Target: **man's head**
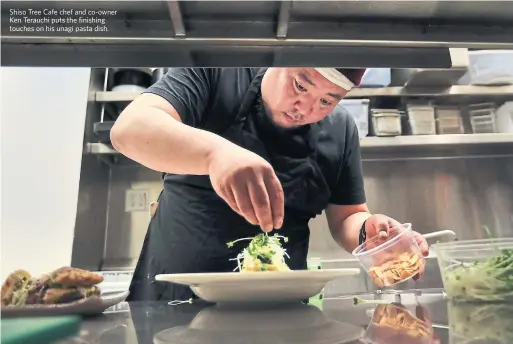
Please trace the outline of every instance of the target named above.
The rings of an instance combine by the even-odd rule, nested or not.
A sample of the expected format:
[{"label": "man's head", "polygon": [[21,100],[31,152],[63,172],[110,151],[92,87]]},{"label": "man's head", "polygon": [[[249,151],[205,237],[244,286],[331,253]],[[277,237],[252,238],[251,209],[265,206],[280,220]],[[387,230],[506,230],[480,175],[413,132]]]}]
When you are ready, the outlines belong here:
[{"label": "man's head", "polygon": [[365,71],[364,69],[353,69],[303,68],[269,68],[263,77],[261,88],[263,101],[273,121],[278,125],[285,128],[292,128],[317,122],[326,117],[349,91],[352,85],[358,85]]}]

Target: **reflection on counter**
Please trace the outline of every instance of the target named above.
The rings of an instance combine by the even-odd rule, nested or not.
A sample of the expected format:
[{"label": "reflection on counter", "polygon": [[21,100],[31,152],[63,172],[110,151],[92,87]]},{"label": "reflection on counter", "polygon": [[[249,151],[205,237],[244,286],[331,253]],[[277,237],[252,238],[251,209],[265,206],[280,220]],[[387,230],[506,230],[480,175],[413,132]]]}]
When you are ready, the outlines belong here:
[{"label": "reflection on counter", "polygon": [[238,343],[301,343],[331,344],[340,343],[351,343],[359,339],[364,331],[362,327],[327,319],[319,308],[302,304],[296,304],[273,309],[229,309],[212,306],[202,309],[189,325],[170,328],[156,333],[154,337],[154,344],[189,343],[221,344]]},{"label": "reflection on counter", "polygon": [[513,304],[505,303],[471,304],[463,303],[448,303],[448,310],[450,341],[451,344],[478,343],[510,344],[513,343]]}]

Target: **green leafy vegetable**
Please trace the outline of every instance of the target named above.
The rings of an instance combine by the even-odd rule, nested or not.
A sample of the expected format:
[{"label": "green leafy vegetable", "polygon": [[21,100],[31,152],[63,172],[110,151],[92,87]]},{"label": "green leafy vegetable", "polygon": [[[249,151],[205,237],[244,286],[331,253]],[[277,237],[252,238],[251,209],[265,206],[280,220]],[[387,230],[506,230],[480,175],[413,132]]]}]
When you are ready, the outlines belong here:
[{"label": "green leafy vegetable", "polygon": [[[497,255],[481,261],[475,260],[471,263],[461,263],[458,265],[450,267],[451,270],[447,272],[444,281],[446,292],[454,301],[504,301],[513,300],[513,249],[507,249],[497,250]],[[490,230],[486,227],[483,227],[489,237],[493,237]]]},{"label": "green leafy vegetable", "polygon": [[285,249],[282,246],[280,240],[281,238],[284,242],[288,242],[288,238],[276,234],[270,237],[267,233],[262,233],[252,238],[243,238],[227,243],[227,246],[231,248],[237,242],[249,240],[250,242],[247,248],[246,248],[235,258],[231,260],[237,260],[237,268],[234,270],[245,271],[263,271],[274,270],[283,271],[290,270],[285,262],[285,256],[288,256]]}]

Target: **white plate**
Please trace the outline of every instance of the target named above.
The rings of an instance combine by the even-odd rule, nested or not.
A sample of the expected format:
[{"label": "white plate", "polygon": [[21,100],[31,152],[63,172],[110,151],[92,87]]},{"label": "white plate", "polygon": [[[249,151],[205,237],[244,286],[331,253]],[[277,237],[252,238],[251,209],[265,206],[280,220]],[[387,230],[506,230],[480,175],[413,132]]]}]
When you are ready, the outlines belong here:
[{"label": "white plate", "polygon": [[48,305],[30,305],[22,307],[2,307],[1,314],[2,317],[46,316],[61,315],[97,315],[102,313],[109,308],[125,300],[129,294],[129,290],[122,292],[107,292],[102,294],[101,297],[93,297],[66,304]]},{"label": "white plate", "polygon": [[155,276],[156,280],[191,286],[192,290],[197,296],[206,301],[218,303],[232,303],[293,302],[307,299],[319,293],[328,282],[341,277],[360,274],[360,268],[347,268],[345,269],[303,270],[280,272],[251,272],[211,273],[169,274]]}]

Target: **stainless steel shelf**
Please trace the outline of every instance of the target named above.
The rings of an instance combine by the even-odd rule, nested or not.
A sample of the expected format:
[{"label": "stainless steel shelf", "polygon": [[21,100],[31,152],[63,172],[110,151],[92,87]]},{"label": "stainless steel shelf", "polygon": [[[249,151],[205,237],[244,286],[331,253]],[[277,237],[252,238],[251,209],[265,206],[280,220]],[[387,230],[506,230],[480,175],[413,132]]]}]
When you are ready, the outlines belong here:
[{"label": "stainless steel shelf", "polygon": [[353,89],[345,98],[361,98],[376,97],[399,96],[407,97],[416,96],[474,96],[513,95],[513,85],[503,86],[484,86],[462,85],[456,85],[448,88],[426,87],[419,88],[405,87],[364,88]]},{"label": "stainless steel shelf", "polygon": [[[434,87],[416,88],[396,87],[374,88],[360,88],[354,89],[346,95],[346,98],[360,98],[381,97],[404,96],[402,97],[425,96],[496,96],[513,95],[513,85],[503,86],[487,86],[458,85],[442,89]],[[134,92],[123,92],[101,91],[95,93],[95,100],[98,102],[126,102],[134,100],[140,93]]]},{"label": "stainless steel shelf", "polygon": [[[388,137],[367,137],[362,139],[360,144],[363,151],[372,148],[385,148],[408,147],[423,147],[446,146],[474,145],[497,144],[513,144],[513,134],[501,133],[495,134],[465,134],[443,135],[423,135]],[[512,155],[513,153],[513,146],[512,148]]]},{"label": "stainless steel shelf", "polygon": [[[496,134],[468,134],[446,135],[428,135],[385,137],[369,137],[363,138],[360,142],[363,152],[370,149],[377,148],[396,148],[400,147],[407,148],[425,148],[441,146],[466,146],[473,145],[512,144],[511,154],[513,154],[513,134],[505,133],[498,133]],[[85,148],[87,154],[110,155],[120,154],[111,145],[100,143],[88,143]]]},{"label": "stainless steel shelf", "polygon": [[513,2],[507,1],[392,1],[143,1],[108,1],[101,4],[102,10],[117,11],[107,19],[104,32],[75,32],[71,33],[53,32],[14,32],[10,31],[9,9],[73,9],[98,10],[98,3],[89,1],[60,2],[56,1],[2,1],[2,64],[8,66],[71,66],[84,65],[97,67],[115,65],[121,67],[150,66],[202,66],[206,67],[227,66],[281,66],[435,68],[449,68],[451,64],[448,48],[508,49],[513,47]]},{"label": "stainless steel shelf", "polygon": [[140,95],[140,93],[138,92],[123,92],[103,91],[99,91],[95,93],[95,101],[98,102],[128,102],[133,101],[136,97]]}]

